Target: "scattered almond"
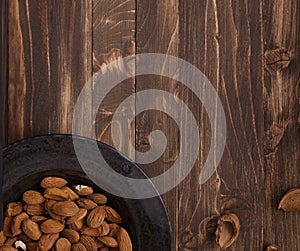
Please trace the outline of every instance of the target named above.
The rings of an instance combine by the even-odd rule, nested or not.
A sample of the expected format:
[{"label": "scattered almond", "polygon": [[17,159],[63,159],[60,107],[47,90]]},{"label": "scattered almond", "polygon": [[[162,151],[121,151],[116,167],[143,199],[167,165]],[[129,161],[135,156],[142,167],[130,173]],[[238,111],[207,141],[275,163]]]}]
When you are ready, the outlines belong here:
[{"label": "scattered almond", "polygon": [[283,210],[287,212],[300,211],[300,190],[299,188],[295,188],[290,190],[285,194],[281,200],[278,208]]},{"label": "scattered almond", "polygon": [[279,251],[278,247],[274,245],[271,245],[267,247],[266,250],[267,251]]}]

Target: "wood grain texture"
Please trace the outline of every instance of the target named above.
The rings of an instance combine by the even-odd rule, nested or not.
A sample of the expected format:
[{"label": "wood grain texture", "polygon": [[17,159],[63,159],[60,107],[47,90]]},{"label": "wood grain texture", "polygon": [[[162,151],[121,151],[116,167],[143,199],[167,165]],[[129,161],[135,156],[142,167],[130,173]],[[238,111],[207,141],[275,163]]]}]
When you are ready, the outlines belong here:
[{"label": "wood grain texture", "polygon": [[[91,1],[20,1],[14,0],[9,2],[9,86],[8,91],[9,95],[8,122],[9,128],[8,139],[9,143],[34,135],[53,133],[71,133],[72,114],[74,105],[83,85],[91,77]],[[82,114],[82,119],[90,121],[91,114]]]},{"label": "wood grain texture", "polygon": [[[263,128],[263,110],[262,93],[263,87],[262,54],[262,26],[261,5],[259,1],[229,1],[181,1],[180,7],[181,27],[180,31],[181,51],[180,56],[198,67],[209,79],[219,94],[226,114],[227,122],[227,139],[226,148],[221,162],[216,172],[206,184],[198,185],[198,178],[209,147],[209,122],[205,116],[205,112],[201,106],[197,118],[200,125],[201,150],[198,161],[191,174],[181,185],[179,189],[180,202],[179,206],[181,243],[183,250],[191,245],[196,245],[198,250],[220,250],[215,242],[214,232],[217,217],[229,211],[237,214],[241,221],[241,231],[238,240],[228,250],[263,250],[263,226],[264,176],[265,172],[263,164],[262,148]],[[187,93],[185,97],[187,100],[192,99],[192,94]],[[193,111],[197,106],[192,104]],[[188,236],[190,241],[186,241]]]},{"label": "wood grain texture", "polygon": [[[111,1],[99,0],[93,0],[93,68],[95,78],[104,69],[106,65],[116,60],[127,56],[134,55],[135,51],[135,26],[136,4],[134,0],[115,0]],[[121,150],[126,155],[134,160],[134,154],[128,149],[128,144],[134,145],[135,139],[134,134],[136,128],[133,122],[128,130],[122,125],[120,121],[115,121],[118,125],[120,129],[120,135],[115,146],[111,136],[111,124],[113,116],[116,112],[116,110],[122,101],[129,96],[135,93],[135,83],[134,78],[130,78],[119,84],[108,93],[103,101],[99,106],[96,122],[96,135],[97,139]],[[133,102],[128,109],[121,111],[122,114],[119,114],[123,120],[127,120],[127,117],[135,114],[135,108]],[[125,70],[117,64],[115,69],[116,73]],[[131,71],[134,72],[134,60]],[[125,134],[121,131],[126,131]]]},{"label": "wood grain texture", "polygon": [[300,145],[300,70],[300,1],[293,0],[285,3],[281,1],[271,1],[265,0],[263,8],[264,24],[265,75],[264,94],[264,124],[265,128],[264,149],[264,156],[266,172],[266,198],[265,207],[267,208],[266,215],[266,222],[273,231],[269,231],[265,232],[265,240],[266,244],[275,243],[283,250],[288,250],[295,251],[300,249],[300,234],[299,230],[300,218],[298,213],[286,213],[277,209],[280,199],[289,189],[300,186],[300,175],[299,171],[300,157],[299,153]]},{"label": "wood grain texture", "polygon": [[[137,45],[137,53],[151,53],[149,52],[161,53],[178,56],[179,34],[178,0],[156,1],[139,0],[137,7],[137,23],[136,27],[137,31],[136,37]],[[154,177],[168,170],[175,161],[179,152],[179,143],[178,139],[179,133],[178,128],[173,119],[163,112],[151,110],[136,115],[136,149],[142,152],[150,151],[150,145],[149,134],[155,130],[159,130],[164,133],[168,141],[164,154],[156,161],[150,164],[141,165],[150,177]],[[152,75],[148,76],[143,75],[136,77],[136,92],[149,89],[157,89],[164,90],[176,96],[179,96],[179,86],[177,82],[173,80],[159,76]],[[178,213],[177,209],[178,201],[178,190],[175,188],[163,196],[164,201],[166,205],[173,228],[173,240],[174,250],[177,250],[178,244]],[[157,97],[152,97],[153,101],[164,106],[171,106],[168,102],[168,98],[164,96],[163,100]],[[177,107],[168,107],[177,113]],[[141,101],[137,95],[137,104]]]}]

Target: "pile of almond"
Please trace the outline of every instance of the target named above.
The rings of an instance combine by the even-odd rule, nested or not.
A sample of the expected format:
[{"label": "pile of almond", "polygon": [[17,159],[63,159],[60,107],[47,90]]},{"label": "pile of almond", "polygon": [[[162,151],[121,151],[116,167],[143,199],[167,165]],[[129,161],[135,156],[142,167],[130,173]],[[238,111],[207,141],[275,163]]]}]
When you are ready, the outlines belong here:
[{"label": "pile of almond", "polygon": [[40,185],[43,189],[42,193],[33,190],[29,190],[24,193],[22,197],[23,202],[14,202],[7,205],[3,231],[0,232],[0,251],[26,250],[29,251],[91,251],[132,251],[132,244],[129,235],[125,229],[118,225],[121,221],[120,215],[112,208],[106,205],[108,199],[105,195],[98,193],[94,193],[92,187],[79,185],[68,187],[65,179],[57,177],[47,177],[42,180]]}]

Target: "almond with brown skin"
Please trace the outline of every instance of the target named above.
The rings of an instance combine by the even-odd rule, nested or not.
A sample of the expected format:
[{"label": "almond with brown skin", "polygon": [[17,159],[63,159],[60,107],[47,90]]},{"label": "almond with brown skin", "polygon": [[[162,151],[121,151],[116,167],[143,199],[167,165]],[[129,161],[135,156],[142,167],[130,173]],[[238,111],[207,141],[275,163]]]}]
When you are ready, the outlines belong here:
[{"label": "almond with brown skin", "polygon": [[79,242],[80,238],[80,236],[78,232],[72,229],[65,229],[59,234],[63,237],[67,239],[72,243],[76,243]]},{"label": "almond with brown skin", "polygon": [[22,221],[22,228],[24,233],[31,239],[37,241],[35,240],[39,240],[42,234],[38,225],[38,224],[29,219]]},{"label": "almond with brown skin", "polygon": [[100,227],[102,223],[103,223],[106,216],[106,213],[105,206],[99,206],[95,208],[89,213],[89,214],[87,218],[87,225],[92,228],[96,228]]},{"label": "almond with brown skin", "polygon": [[39,240],[38,243],[38,250],[41,251],[47,251],[51,249],[58,238],[59,238],[59,234],[57,233],[53,234],[43,234]]},{"label": "almond with brown skin", "polygon": [[44,178],[40,183],[40,186],[44,188],[60,188],[64,187],[67,183],[67,181],[65,179],[57,177],[46,177],[48,178]]},{"label": "almond with brown skin", "polygon": [[84,226],[80,231],[82,232],[80,233],[88,236],[95,237],[96,237],[100,236],[99,229],[97,228],[93,228],[86,226]]},{"label": "almond with brown skin", "polygon": [[87,251],[97,251],[97,246],[93,238],[92,237],[83,235],[82,237],[81,235],[80,242],[81,243],[86,247]]},{"label": "almond with brown skin", "polygon": [[285,194],[281,200],[278,208],[283,210],[287,212],[300,211],[300,189],[297,188],[289,190],[286,194]]},{"label": "almond with brown skin", "polygon": [[38,215],[35,215],[31,217],[31,219],[34,223],[35,222],[39,224],[44,221],[48,219],[47,217]]},{"label": "almond with brown skin", "polygon": [[98,238],[105,246],[110,247],[117,247],[118,245],[118,243],[116,239],[112,237],[106,236],[102,236],[104,237],[98,237]]},{"label": "almond with brown skin", "polygon": [[41,215],[45,214],[45,205],[43,204],[25,204],[24,206],[24,210],[27,214],[32,215]]},{"label": "almond with brown skin", "polygon": [[87,209],[83,208],[79,208],[79,210],[75,215],[71,217],[66,220],[66,224],[70,224],[75,222],[75,221],[83,219],[87,214]]},{"label": "almond with brown skin", "polygon": [[71,251],[71,243],[68,239],[64,238],[60,238],[60,240],[59,238],[55,244],[55,251]]},{"label": "almond with brown skin", "polygon": [[78,199],[79,197],[73,190],[68,187],[62,187],[61,190],[68,195],[68,199],[74,201]]},{"label": "almond with brown skin", "polygon": [[64,224],[56,220],[50,219],[48,219],[42,223],[40,227],[42,232],[47,233],[58,233],[64,230]]},{"label": "almond with brown skin", "polygon": [[[108,235],[111,229],[110,228],[109,224],[105,221],[100,225],[99,229],[98,227],[99,236],[103,236]],[[112,237],[114,237],[113,235]]]},{"label": "almond with brown skin", "polygon": [[1,231],[0,234],[0,245],[3,245],[4,244],[6,240],[6,236],[5,236],[3,231]]},{"label": "almond with brown skin", "polygon": [[218,226],[215,234],[216,236],[216,241],[222,250],[227,248],[233,244],[236,240],[238,237],[240,229],[240,222],[238,218],[235,214],[231,213],[229,213],[220,217],[218,221]]},{"label": "almond with brown skin", "polygon": [[11,229],[14,236],[18,235],[22,233],[21,226],[22,222],[30,217],[29,216],[27,213],[24,212],[20,214],[16,216],[15,216],[12,222]]},{"label": "almond with brown skin", "polygon": [[72,251],[87,251],[87,250],[83,244],[79,242],[78,243],[72,244]]},{"label": "almond with brown skin", "polygon": [[28,250],[29,251],[37,251],[38,249],[38,243],[36,242],[30,242],[26,244],[26,246]]},{"label": "almond with brown skin", "polygon": [[109,236],[113,237],[117,237],[117,235],[120,229],[120,226],[115,223],[111,223],[110,225],[109,223],[110,233],[109,231]]},{"label": "almond with brown skin", "polygon": [[45,189],[44,194],[44,196],[45,198],[57,201],[63,201],[68,199],[68,195],[60,189],[58,188],[53,187],[55,188],[49,188]]},{"label": "almond with brown skin", "polygon": [[105,195],[98,193],[93,193],[95,194],[91,194],[87,196],[87,198],[93,201],[98,204],[106,204],[107,202],[107,197]]},{"label": "almond with brown skin", "polygon": [[106,206],[106,216],[107,220],[111,222],[112,223],[121,223],[122,220],[121,217],[113,208]]},{"label": "almond with brown skin", "polygon": [[93,188],[89,186],[81,185],[75,185],[77,186],[73,186],[73,188],[77,194],[81,196],[85,196],[89,195],[93,193]]},{"label": "almond with brown skin", "polygon": [[6,217],[4,218],[3,229],[4,235],[7,237],[13,237],[13,232],[12,234],[11,226],[13,221],[13,217]]},{"label": "almond with brown skin", "polygon": [[23,205],[21,202],[12,202],[14,203],[9,203],[6,208],[6,214],[7,216],[11,216],[12,217],[17,215],[21,213],[22,213]]},{"label": "almond with brown skin", "polygon": [[278,247],[275,245],[271,245],[267,247],[266,250],[267,251],[279,251]]},{"label": "almond with brown skin", "polygon": [[84,227],[85,221],[83,220],[79,220],[75,222],[70,224],[69,227],[71,229],[76,230],[74,231],[79,231]]},{"label": "almond with brown skin", "polygon": [[77,205],[72,201],[61,201],[63,202],[58,202],[53,205],[50,210],[51,211],[56,214],[65,217],[69,217],[73,216],[78,213],[79,209]]},{"label": "almond with brown skin", "polygon": [[91,210],[97,207],[97,204],[91,200],[86,198],[78,198],[80,199],[76,200],[77,205],[82,208],[84,208],[88,210]]},{"label": "almond with brown skin", "polygon": [[42,204],[45,200],[41,193],[38,192],[33,190],[29,190],[25,192],[24,191],[22,198],[25,203],[30,204]]},{"label": "almond with brown skin", "polygon": [[124,228],[120,227],[120,228],[117,234],[117,238],[119,251],[132,251],[132,243],[130,237],[128,233]]}]

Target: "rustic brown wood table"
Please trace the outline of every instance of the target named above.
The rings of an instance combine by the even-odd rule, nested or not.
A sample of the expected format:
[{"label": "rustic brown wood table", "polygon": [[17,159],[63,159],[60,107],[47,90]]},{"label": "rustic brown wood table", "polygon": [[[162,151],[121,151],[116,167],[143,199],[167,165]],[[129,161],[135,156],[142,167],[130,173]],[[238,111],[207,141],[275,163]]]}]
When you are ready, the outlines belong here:
[{"label": "rustic brown wood table", "polygon": [[[216,173],[203,185],[198,185],[198,178],[210,146],[210,125],[205,109],[195,95],[182,84],[170,79],[157,76],[142,76],[130,79],[112,90],[101,105],[96,122],[97,139],[112,145],[110,130],[112,117],[120,102],[133,93],[150,88],[162,89],[176,95],[188,105],[200,126],[200,153],[193,170],[181,184],[163,196],[172,223],[174,238],[174,250],[189,250],[195,242],[198,246],[193,250],[219,250],[214,240],[215,217],[227,211],[235,212],[241,220],[241,231],[238,240],[229,250],[260,251],[268,244],[275,243],[284,251],[300,251],[300,213],[285,213],[277,209],[281,196],[289,189],[300,185],[300,0],[263,0],[226,0],[222,1],[212,0],[152,0],[79,0],[75,1],[63,0],[8,0],[2,2],[2,31],[3,53],[1,59],[2,74],[1,81],[3,101],[1,108],[5,129],[3,135],[7,144],[35,135],[59,133],[71,133],[72,117],[75,102],[85,82],[104,65],[115,59],[136,53],[155,52],[170,54],[186,60],[200,69],[213,84],[222,101],[226,115],[228,132],[225,152]],[[152,164],[142,166],[150,176],[162,173],[174,163],[180,151],[178,136],[180,132],[172,118],[160,111],[149,111],[138,115],[130,130],[132,143],[140,152],[149,150],[148,134],[152,131],[158,129],[164,132],[168,140],[167,148],[163,156]],[[89,120],[91,115],[83,113],[83,119]],[[121,148],[125,149],[126,145],[120,141]]]}]

